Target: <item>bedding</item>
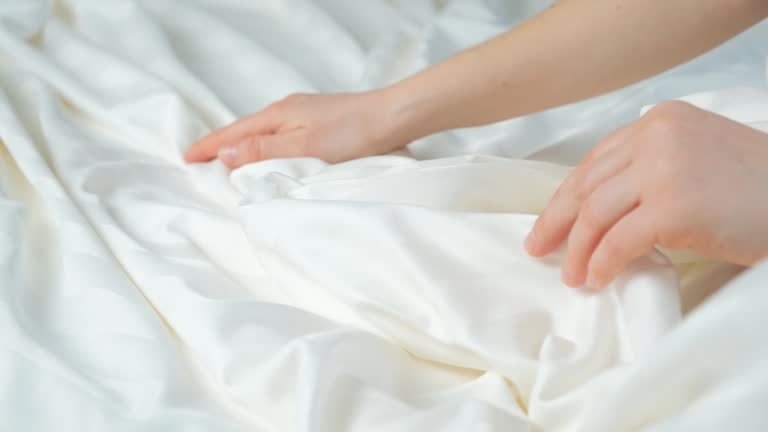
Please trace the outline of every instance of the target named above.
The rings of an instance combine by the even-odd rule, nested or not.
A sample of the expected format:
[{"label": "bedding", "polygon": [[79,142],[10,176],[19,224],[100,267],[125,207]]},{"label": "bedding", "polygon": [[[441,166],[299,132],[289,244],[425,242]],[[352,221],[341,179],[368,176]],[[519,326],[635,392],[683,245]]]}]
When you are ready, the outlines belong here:
[{"label": "bedding", "polygon": [[638,116],[645,105],[680,97],[753,126],[768,129],[766,67],[768,25],[761,24],[709,54],[658,77],[599,98],[480,129],[452,131],[415,142],[404,152],[332,165],[313,159],[272,160],[228,172],[220,162],[187,166],[180,155],[198,136],[297,91],[353,91],[384,85],[503,30],[545,7],[549,2],[343,0],[5,0],[0,3],[0,365],[0,430],[5,431],[576,431],[636,431],[765,430],[768,426],[767,264],[746,270],[675,251],[656,251],[638,260],[603,293],[569,289],[559,282],[559,255],[534,260],[522,251],[522,237],[568,170],[604,133]]}]

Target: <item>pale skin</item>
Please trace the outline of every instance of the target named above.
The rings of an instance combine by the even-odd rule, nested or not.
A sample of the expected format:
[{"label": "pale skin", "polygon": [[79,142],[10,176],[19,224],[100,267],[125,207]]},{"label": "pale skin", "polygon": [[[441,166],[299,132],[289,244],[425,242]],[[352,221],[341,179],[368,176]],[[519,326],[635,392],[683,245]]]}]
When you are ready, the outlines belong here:
[{"label": "pale skin", "polygon": [[666,102],[651,110],[639,120],[615,132],[597,145],[563,183],[537,221],[526,243],[527,250],[534,256],[545,256],[567,240],[563,272],[563,282],[576,288],[586,282],[590,288],[601,288],[613,280],[630,261],[649,252],[656,245],[677,249],[693,250],[702,255],[749,266],[768,255],[768,134],[764,133],[682,102]]},{"label": "pale skin", "polygon": [[[361,93],[292,95],[207,136],[191,146],[184,158],[189,162],[203,162],[218,158],[231,168],[266,159],[309,156],[335,162],[394,151],[419,138],[444,130],[484,125],[562,105],[611,91],[654,75],[700,55],[768,17],[768,0],[560,0],[556,5],[506,33],[448,59],[392,86]],[[611,281],[631,260],[648,252],[656,245],[690,249],[712,257],[749,265],[768,255],[768,154],[768,135],[681,103],[666,103],[605,139],[578,165],[539,218],[525,246],[533,256],[544,256],[567,240],[563,279],[567,285],[601,287]]]}]

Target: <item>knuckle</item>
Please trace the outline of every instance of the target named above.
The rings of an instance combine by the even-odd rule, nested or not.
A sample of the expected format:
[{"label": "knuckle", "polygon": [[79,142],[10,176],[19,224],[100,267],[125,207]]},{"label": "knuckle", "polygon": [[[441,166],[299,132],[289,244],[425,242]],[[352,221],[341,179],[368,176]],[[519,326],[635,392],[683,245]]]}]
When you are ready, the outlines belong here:
[{"label": "knuckle", "polygon": [[294,93],[289,95],[283,100],[285,103],[290,105],[299,104],[305,101],[308,97],[308,95],[303,93]]},{"label": "knuckle", "polygon": [[669,149],[664,152],[657,154],[656,159],[648,161],[648,166],[645,171],[645,175],[644,182],[646,191],[650,193],[651,197],[656,196],[659,198],[663,198],[669,195],[674,198],[679,198],[681,186],[684,179],[681,179],[681,172],[684,167],[685,161],[678,157],[672,149]]},{"label": "knuckle", "polygon": [[566,182],[562,183],[555,191],[550,198],[549,203],[550,204],[553,202],[563,199],[566,195],[567,184],[567,180]]},{"label": "knuckle", "polygon": [[580,203],[586,196],[579,170],[578,169],[573,171],[564,179],[555,192],[552,198],[552,201],[564,202],[570,200],[574,200]]},{"label": "knuckle", "polygon": [[688,102],[677,100],[669,100],[660,103],[650,109],[646,115],[651,117],[674,118],[678,118],[680,117],[685,118],[698,109],[698,108]]},{"label": "knuckle", "polygon": [[689,112],[695,107],[686,107],[687,103],[677,102],[668,102],[663,106],[655,108],[656,112],[649,112],[638,144],[641,148],[640,153],[640,161],[647,173],[652,173],[654,178],[661,179],[668,183],[672,183],[686,170],[691,158],[691,152],[696,150],[691,146],[696,143],[695,136],[695,124]]},{"label": "knuckle", "polygon": [[586,228],[591,229],[596,229],[600,228],[602,219],[602,213],[599,205],[595,201],[594,199],[588,199],[582,206],[580,211],[579,218]]},{"label": "knuckle", "polygon": [[262,141],[259,136],[251,136],[245,140],[244,145],[242,145],[239,151],[241,154],[241,159],[245,161],[257,161],[261,157],[262,151]]},{"label": "knuckle", "polygon": [[284,99],[283,101],[279,101],[271,104],[264,108],[263,112],[266,114],[270,115],[274,115],[279,114],[283,112],[285,108],[285,104]]},{"label": "knuckle", "polygon": [[579,179],[578,180],[574,179],[572,188],[573,192],[572,198],[576,200],[578,203],[582,203],[586,204],[593,190],[589,187],[588,183]]},{"label": "knuckle", "polygon": [[207,139],[205,140],[211,139],[213,140],[220,139],[230,133],[234,124],[232,123],[214,130],[203,139]]},{"label": "knuckle", "polygon": [[649,111],[646,115],[646,132],[652,144],[660,145],[666,148],[672,143],[678,142],[681,137],[687,133],[693,110],[694,111],[698,109],[686,102],[678,101],[667,101],[656,106]]}]

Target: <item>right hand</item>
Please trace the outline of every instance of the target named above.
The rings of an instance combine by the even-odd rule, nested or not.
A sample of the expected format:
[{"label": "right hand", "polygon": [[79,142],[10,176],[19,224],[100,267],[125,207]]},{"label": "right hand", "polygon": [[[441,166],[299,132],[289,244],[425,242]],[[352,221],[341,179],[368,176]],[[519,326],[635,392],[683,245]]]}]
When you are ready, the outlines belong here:
[{"label": "right hand", "polygon": [[585,283],[593,288],[602,288],[614,279],[633,259],[646,254],[657,245],[671,249],[692,251],[703,256],[748,266],[768,257],[768,201],[765,194],[768,181],[768,134],[681,101],[671,101],[657,105],[641,118],[614,133],[597,145],[566,179],[538,219],[526,244],[529,253],[535,256],[545,256],[567,241],[562,280],[568,285],[578,287]]},{"label": "right hand", "polygon": [[405,137],[402,128],[395,127],[393,119],[397,116],[389,108],[387,96],[381,92],[340,94],[294,94],[267,107],[262,111],[241,119],[226,127],[212,133],[192,145],[184,156],[187,162],[206,162],[218,157],[224,164],[233,169],[248,163],[277,158],[313,157],[334,163],[361,157],[391,152],[407,145],[409,140]]}]

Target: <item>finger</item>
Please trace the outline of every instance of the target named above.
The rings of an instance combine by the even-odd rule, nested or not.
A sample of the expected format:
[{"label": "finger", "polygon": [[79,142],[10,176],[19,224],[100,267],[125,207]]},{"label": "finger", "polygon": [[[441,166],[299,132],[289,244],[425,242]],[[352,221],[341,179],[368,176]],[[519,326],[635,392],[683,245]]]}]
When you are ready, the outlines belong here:
[{"label": "finger", "polygon": [[567,236],[576,218],[577,210],[579,206],[579,196],[574,191],[590,192],[589,187],[596,187],[600,182],[622,168],[624,164],[621,160],[616,161],[619,166],[608,166],[603,170],[599,169],[589,175],[589,181],[593,185],[582,185],[581,179],[588,175],[598,161],[605,158],[607,154],[630,136],[637,128],[637,122],[633,122],[614,131],[595,146],[584,158],[563,183],[538,219],[533,229],[526,239],[525,246],[529,253],[534,256],[543,256],[549,254],[558,247]]},{"label": "finger", "polygon": [[629,157],[620,149],[613,149],[606,152],[595,159],[574,171],[563,183],[537,220],[526,242],[526,247],[529,253],[534,256],[542,256],[550,253],[558,247],[566,238],[576,220],[580,208],[583,202],[598,186],[624,169],[629,163]]},{"label": "finger", "polygon": [[609,134],[590,150],[580,162],[578,166],[585,166],[626,140],[631,135],[637,130],[637,121],[636,121],[617,129]]},{"label": "finger", "polygon": [[607,231],[638,204],[639,194],[628,170],[625,170],[614,177],[598,186],[592,194],[584,203],[580,209],[577,218],[569,235],[565,260],[563,266],[563,282],[567,285],[574,287],[582,286],[586,281],[589,260],[595,249]]},{"label": "finger", "polygon": [[276,131],[280,126],[279,122],[275,116],[270,114],[266,111],[260,112],[243,118],[235,122],[228,126],[215,131],[196,142],[188,149],[184,157],[186,161],[191,163],[198,162],[206,162],[216,157],[219,150],[224,146],[236,144],[244,140],[249,136],[270,134]]},{"label": "finger", "polygon": [[590,260],[589,267],[588,285],[596,290],[604,287],[623,271],[629,263],[635,259],[648,253],[654,247],[656,236],[652,216],[645,207],[641,204],[616,223],[605,235],[600,242]]},{"label": "finger", "polygon": [[232,169],[237,168],[248,163],[256,162],[269,159],[289,158],[309,156],[306,137],[306,133],[301,130],[286,133],[273,135],[258,135],[249,137],[235,145],[227,146],[221,148],[218,155],[223,163]]}]

